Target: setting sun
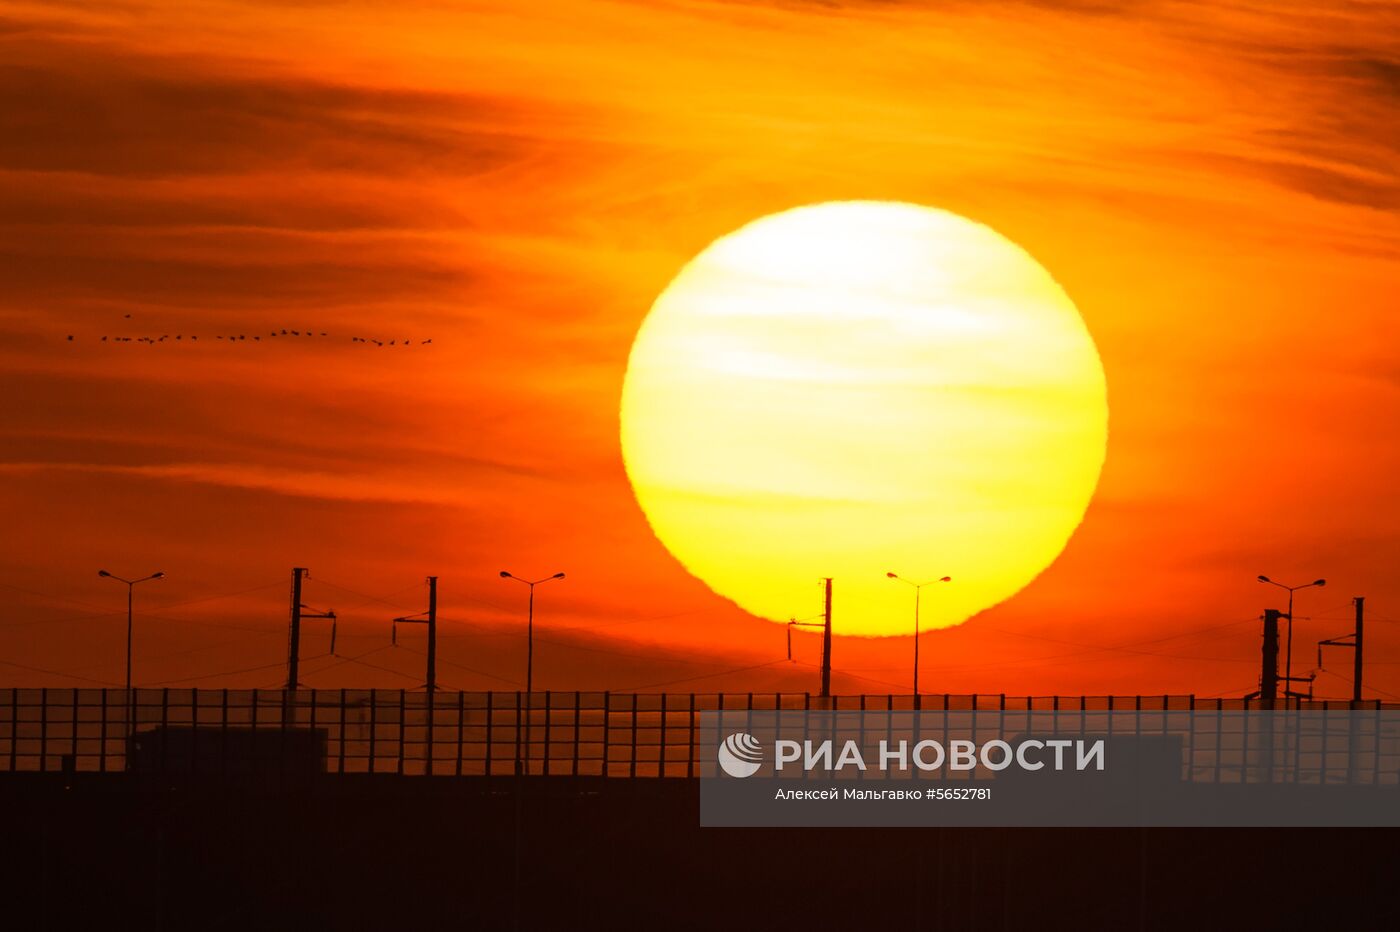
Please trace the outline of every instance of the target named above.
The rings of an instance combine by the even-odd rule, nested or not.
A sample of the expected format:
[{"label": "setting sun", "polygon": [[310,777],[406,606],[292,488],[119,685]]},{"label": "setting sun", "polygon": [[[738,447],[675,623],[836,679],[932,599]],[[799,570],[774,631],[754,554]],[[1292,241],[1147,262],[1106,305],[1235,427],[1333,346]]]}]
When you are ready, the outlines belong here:
[{"label": "setting sun", "polygon": [[633,344],[622,397],[622,448],[632,485],[656,535],[690,572],[749,612],[779,622],[816,611],[818,579],[833,576],[839,596],[835,627],[844,634],[885,635],[909,633],[911,593],[887,579],[888,570],[919,579],[952,575],[956,581],[925,601],[924,628],[951,626],[1014,595],[1053,562],[1083,518],[1106,454],[1106,382],[1094,342],[1073,303],[1046,270],[1018,246],[989,228],[946,211],[894,202],[835,202],[800,208],[762,218],[716,241],[685,267],[653,305]]},{"label": "setting sun", "polygon": [[[1400,2],[840,0],[188,0],[0,2],[0,514],[0,790],[6,803],[4,928],[277,928],[704,929],[763,923],[765,930],[1324,928],[1400,911],[1389,880],[1400,834],[1400,313]],[[1320,861],[1310,896],[1266,855],[1296,827]]]}]

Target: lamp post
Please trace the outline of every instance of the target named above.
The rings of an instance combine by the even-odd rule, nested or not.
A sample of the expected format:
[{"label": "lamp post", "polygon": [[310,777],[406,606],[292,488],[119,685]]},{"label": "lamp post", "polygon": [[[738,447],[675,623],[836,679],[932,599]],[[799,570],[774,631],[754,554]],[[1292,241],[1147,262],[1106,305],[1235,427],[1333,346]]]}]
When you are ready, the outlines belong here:
[{"label": "lamp post", "polygon": [[132,693],[132,648],[133,626],[133,591],[136,584],[147,581],[162,579],[166,575],[162,572],[156,572],[145,577],[130,580],[117,576],[105,570],[98,570],[99,577],[112,579],[128,586],[125,687],[128,703],[128,732],[134,731],[134,697]]},{"label": "lamp post", "polygon": [[1323,587],[1327,584],[1325,579],[1318,579],[1312,582],[1296,586],[1289,586],[1275,581],[1262,574],[1257,577],[1258,581],[1284,589],[1289,592],[1288,611],[1288,621],[1286,638],[1285,659],[1285,691],[1286,695],[1292,691],[1291,662],[1291,647],[1293,628],[1293,605],[1294,593],[1299,590],[1314,587]]},{"label": "lamp post", "polygon": [[526,693],[532,692],[533,642],[533,612],[534,590],[535,586],[550,581],[565,578],[565,573],[560,572],[548,577],[532,581],[521,578],[507,571],[500,571],[500,577],[519,581],[529,587],[529,601],[527,627],[527,674]]},{"label": "lamp post", "polygon": [[[517,576],[507,571],[500,571],[500,577],[521,582],[529,587],[529,597],[527,621],[527,665],[526,702],[530,704],[533,687],[533,613],[534,591],[536,586],[550,581],[565,578],[565,573],[560,572],[548,577],[532,581]],[[529,750],[531,718],[527,710],[526,723],[526,754],[528,758]],[[519,728],[517,722],[517,753],[516,768],[518,773],[523,770],[519,747]]]},{"label": "lamp post", "polygon": [[918,687],[919,669],[919,637],[920,633],[919,618],[920,592],[923,587],[937,583],[951,582],[951,577],[947,576],[937,579],[919,583],[906,579],[893,572],[887,572],[887,577],[904,583],[914,588],[916,594],[914,616],[914,655],[913,678],[913,690],[915,709],[921,708],[920,696]]}]

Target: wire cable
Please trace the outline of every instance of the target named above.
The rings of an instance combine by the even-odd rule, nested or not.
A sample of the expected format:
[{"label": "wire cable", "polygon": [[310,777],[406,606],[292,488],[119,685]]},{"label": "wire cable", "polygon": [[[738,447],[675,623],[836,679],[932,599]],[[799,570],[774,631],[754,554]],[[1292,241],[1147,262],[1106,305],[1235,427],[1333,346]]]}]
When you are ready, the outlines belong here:
[{"label": "wire cable", "polygon": [[646,689],[723,676],[759,669],[787,663],[786,659],[782,659],[759,664],[692,676],[624,688],[616,691],[626,693]]},{"label": "wire cable", "polygon": [[186,600],[168,604],[155,605],[155,608],[160,611],[197,604],[226,599],[283,586],[284,582],[274,582],[232,592]]},{"label": "wire cable", "polygon": [[[895,683],[859,675],[848,670],[835,670],[831,671],[833,677],[851,678],[862,681],[891,687],[904,692],[912,688],[912,683]],[[820,669],[820,665],[804,661],[795,660],[791,662],[817,669]]]},{"label": "wire cable", "polygon": [[59,596],[54,596],[5,583],[0,583],[1,587],[50,601],[60,602],[91,609],[102,609],[103,607],[96,604]]},{"label": "wire cable", "polygon": [[22,664],[17,662],[0,659],[0,664],[24,670],[88,682],[100,685],[121,688],[123,684],[89,677]]},{"label": "wire cable", "polygon": [[59,624],[113,618],[121,618],[125,616],[125,611],[109,611],[104,612],[70,616],[54,619],[33,619],[21,621],[13,621],[0,624],[4,628],[21,628],[42,625]]},{"label": "wire cable", "polygon": [[[487,672],[453,661],[438,657],[435,662],[478,675],[510,684],[518,687],[522,685],[519,681]],[[426,653],[404,645],[398,645],[398,648],[418,655],[426,657]]]},{"label": "wire cable", "polygon": [[278,662],[235,670],[222,671],[147,684],[144,688],[170,686],[182,683],[199,681],[221,677],[239,675],[245,673],[255,672],[276,667],[283,667],[286,662],[280,661]]},{"label": "wire cable", "polygon": [[371,649],[352,657],[341,657],[335,662],[315,670],[306,671],[305,675],[309,676],[316,675],[341,666],[347,664],[355,662],[362,658],[379,652],[388,649],[392,646],[385,644]]},{"label": "wire cable", "polygon": [[383,597],[370,595],[330,581],[320,577],[314,577],[316,583],[359,597],[365,601],[346,607],[340,611],[347,611],[357,609],[371,603],[378,603],[402,611],[411,611],[411,609],[401,603],[390,601],[390,599],[410,592],[424,585],[423,583],[416,583],[388,593]]}]

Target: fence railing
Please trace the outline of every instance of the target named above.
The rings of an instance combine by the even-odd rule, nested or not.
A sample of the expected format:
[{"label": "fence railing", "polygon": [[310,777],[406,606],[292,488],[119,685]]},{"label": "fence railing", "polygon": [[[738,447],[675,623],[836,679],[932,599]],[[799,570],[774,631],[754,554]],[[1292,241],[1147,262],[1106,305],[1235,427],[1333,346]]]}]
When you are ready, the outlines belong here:
[{"label": "fence railing", "polygon": [[[593,692],[434,692],[395,690],[294,690],[0,688],[0,771],[118,772],[130,770],[235,774],[288,768],[320,772],[467,775],[531,774],[622,777],[683,777],[699,775],[701,757],[709,759],[714,750],[697,748],[700,712],[719,710],[914,710],[915,698],[909,695],[852,695],[823,698],[807,694],[648,694]],[[1025,696],[935,694],[918,697],[922,710],[1196,712],[1264,709],[1260,700],[1201,699],[1191,696]],[[1400,709],[1400,703],[1293,702],[1286,708],[1303,710]],[[1400,741],[1389,735],[1375,753],[1400,756]]]}]

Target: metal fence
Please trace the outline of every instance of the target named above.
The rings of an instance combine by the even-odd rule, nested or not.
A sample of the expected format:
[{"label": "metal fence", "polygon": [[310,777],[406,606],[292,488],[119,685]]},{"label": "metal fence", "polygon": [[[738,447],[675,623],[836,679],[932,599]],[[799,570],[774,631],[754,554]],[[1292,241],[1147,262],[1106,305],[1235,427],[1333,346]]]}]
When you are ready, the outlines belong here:
[{"label": "metal fence", "polygon": [[[593,692],[434,692],[395,690],[283,690],[0,688],[0,771],[116,772],[138,770],[232,774],[293,766],[334,773],[473,775],[531,774],[622,777],[686,777],[700,774],[700,759],[713,751],[696,747],[701,712],[719,710],[914,710],[916,697],[908,695],[854,695],[823,698],[806,694],[648,694]],[[918,697],[919,709],[955,711],[1218,712],[1266,709],[1259,700],[1201,699],[1191,696],[1030,696],[937,694]],[[1305,724],[1293,729],[1295,758],[1321,750],[1323,779],[1327,780],[1327,731],[1316,731],[1316,717],[1300,716]],[[1400,760],[1400,735],[1378,726],[1374,732],[1373,765]],[[1303,711],[1363,709],[1400,710],[1400,703],[1293,702],[1286,708]]]}]

